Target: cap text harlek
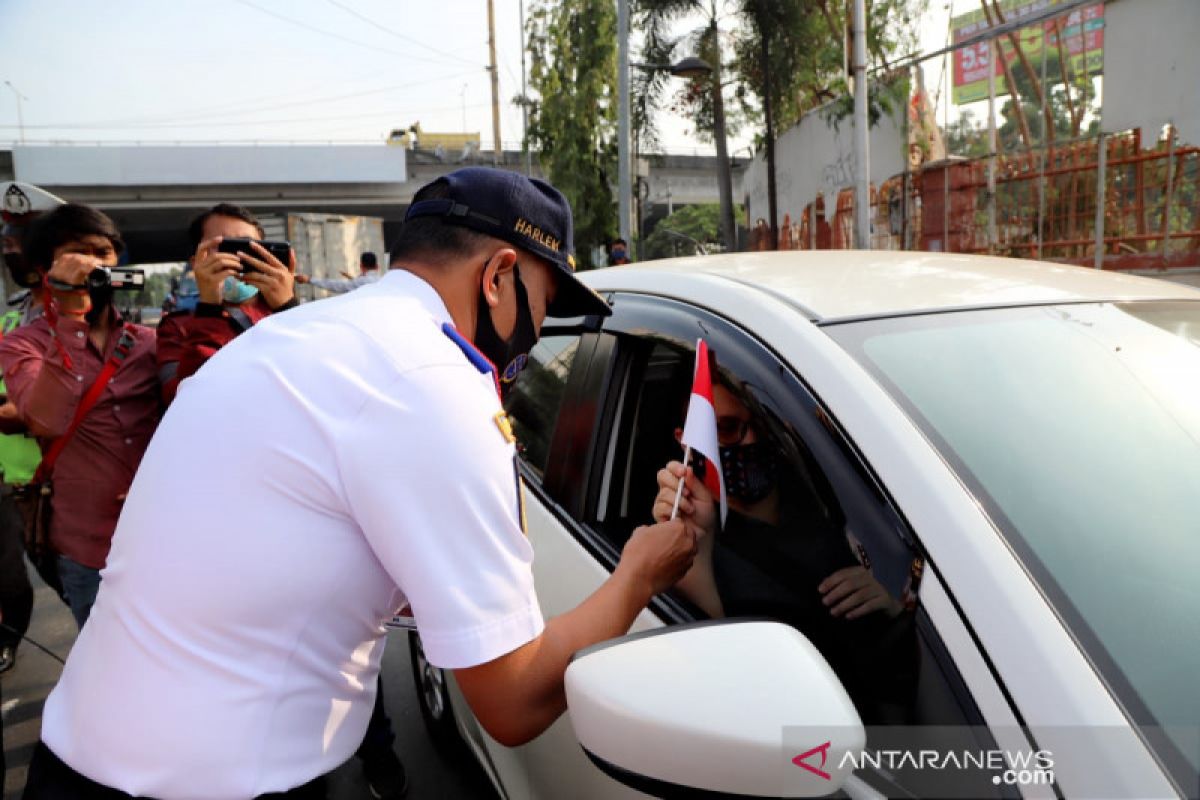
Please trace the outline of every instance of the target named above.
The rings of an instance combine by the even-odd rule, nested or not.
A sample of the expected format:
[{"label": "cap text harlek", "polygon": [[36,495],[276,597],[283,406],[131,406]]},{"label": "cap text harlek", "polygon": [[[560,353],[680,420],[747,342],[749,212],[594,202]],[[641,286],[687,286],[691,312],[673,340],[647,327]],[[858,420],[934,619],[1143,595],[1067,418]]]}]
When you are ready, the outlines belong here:
[{"label": "cap text harlek", "polygon": [[515,224],[515,230],[519,233],[532,239],[536,242],[555,252],[559,251],[561,247],[560,240],[538,228],[523,218],[518,218]]}]

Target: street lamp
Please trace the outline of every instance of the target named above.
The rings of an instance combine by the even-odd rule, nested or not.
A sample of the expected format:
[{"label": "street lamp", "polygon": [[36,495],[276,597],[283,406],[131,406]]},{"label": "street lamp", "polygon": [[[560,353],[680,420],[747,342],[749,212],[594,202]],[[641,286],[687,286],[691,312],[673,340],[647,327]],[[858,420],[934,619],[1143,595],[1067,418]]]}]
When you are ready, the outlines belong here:
[{"label": "street lamp", "polygon": [[709,75],[712,71],[712,67],[704,60],[698,57],[688,57],[675,64],[656,64],[631,62],[630,66],[652,71],[668,71],[673,76],[688,79],[694,79]]}]

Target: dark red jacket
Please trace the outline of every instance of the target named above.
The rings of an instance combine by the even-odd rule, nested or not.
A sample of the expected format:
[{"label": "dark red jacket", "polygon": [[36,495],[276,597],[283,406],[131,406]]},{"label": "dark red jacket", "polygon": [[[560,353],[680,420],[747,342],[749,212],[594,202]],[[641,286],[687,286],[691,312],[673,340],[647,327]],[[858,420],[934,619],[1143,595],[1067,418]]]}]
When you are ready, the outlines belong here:
[{"label": "dark red jacket", "polygon": [[[222,347],[251,326],[273,312],[260,294],[249,301],[237,306],[199,303],[194,311],[175,312],[165,317],[157,328],[157,358],[163,403],[169,405],[174,399],[180,382],[195,373]],[[285,310],[297,304],[294,299],[275,311]]]}]

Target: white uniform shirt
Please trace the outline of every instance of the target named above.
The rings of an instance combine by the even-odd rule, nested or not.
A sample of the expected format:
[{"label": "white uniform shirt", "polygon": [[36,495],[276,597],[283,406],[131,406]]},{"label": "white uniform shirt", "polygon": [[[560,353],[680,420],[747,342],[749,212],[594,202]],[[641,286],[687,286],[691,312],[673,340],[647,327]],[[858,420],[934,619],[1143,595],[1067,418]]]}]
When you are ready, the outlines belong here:
[{"label": "white uniform shirt", "polygon": [[430,661],[452,669],[487,662],[537,637],[543,626],[531,579],[532,550],[520,527],[514,452],[494,418],[501,410],[493,378],[480,372],[440,327],[451,319],[436,291],[411,273],[396,269],[372,287],[269,317],[225,347],[182,387],[142,460],[118,526],[97,601],[44,708],[43,740],[69,766],[104,785],[161,798],[245,798],[295,787],[342,764],[361,742],[372,708],[386,620],[407,601],[412,607]]}]

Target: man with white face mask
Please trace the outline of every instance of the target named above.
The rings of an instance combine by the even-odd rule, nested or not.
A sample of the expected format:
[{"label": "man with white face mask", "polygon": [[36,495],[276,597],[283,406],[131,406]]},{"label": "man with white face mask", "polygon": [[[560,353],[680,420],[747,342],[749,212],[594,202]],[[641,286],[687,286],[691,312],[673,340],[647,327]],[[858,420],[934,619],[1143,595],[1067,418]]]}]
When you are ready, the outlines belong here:
[{"label": "man with white face mask", "polygon": [[199,297],[195,310],[167,315],[158,328],[158,359],[164,403],[173,402],[180,381],[196,372],[217,350],[267,316],[295,306],[294,286],[295,256],[293,250],[286,266],[255,241],[255,255],[219,252],[218,246],[222,240],[231,238],[264,239],[264,230],[250,211],[238,205],[220,203],[197,217],[188,229],[195,252],[191,260]]}]

